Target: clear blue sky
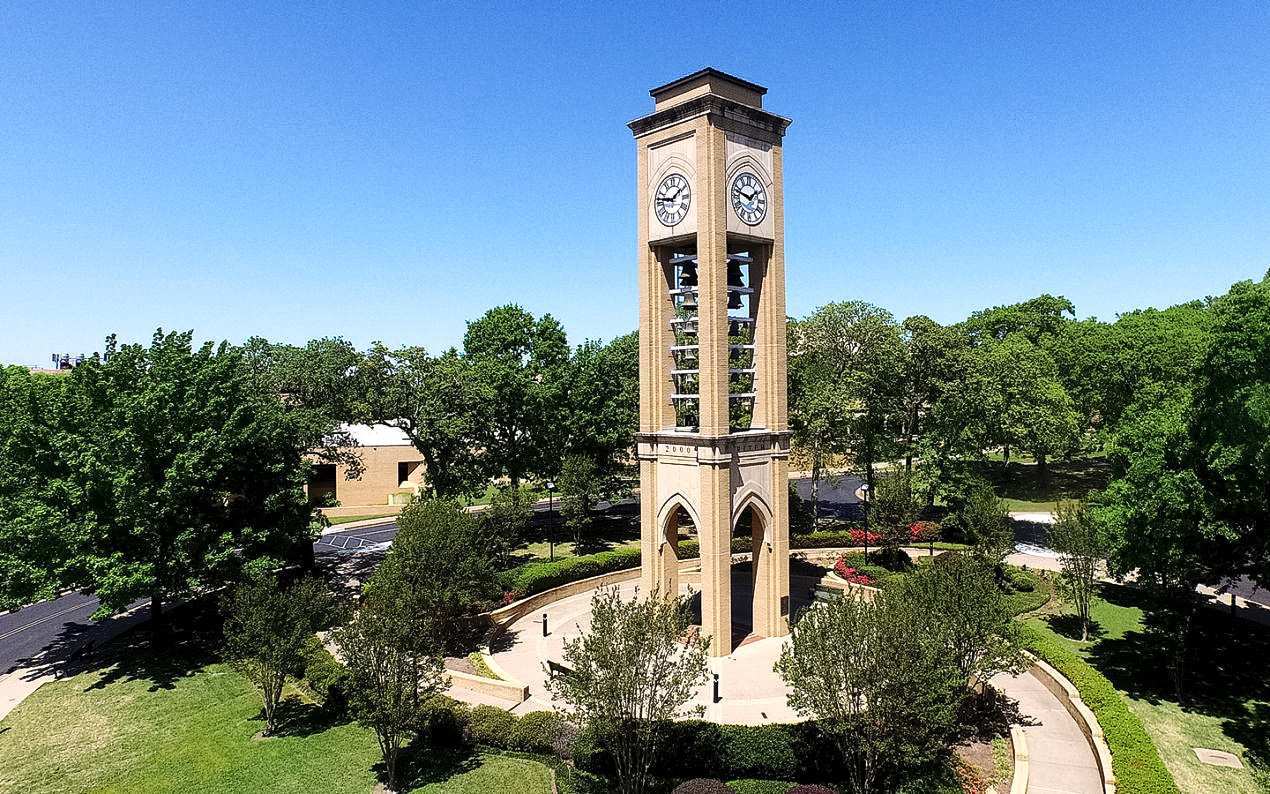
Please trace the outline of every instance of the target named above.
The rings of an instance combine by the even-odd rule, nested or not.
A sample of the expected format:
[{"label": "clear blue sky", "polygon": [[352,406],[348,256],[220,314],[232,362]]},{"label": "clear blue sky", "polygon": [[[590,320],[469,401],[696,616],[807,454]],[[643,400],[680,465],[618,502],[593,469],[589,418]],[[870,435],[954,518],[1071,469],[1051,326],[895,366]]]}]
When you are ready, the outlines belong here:
[{"label": "clear blue sky", "polygon": [[1270,267],[1270,5],[1262,2],[988,4],[746,5],[464,5],[158,4],[6,3],[0,10],[0,361],[41,364],[52,350],[93,351],[107,332],[144,340],[157,325],[235,341],[252,334],[296,342],[323,335],[440,347],[459,341],[465,322],[493,305],[514,301],[562,319],[574,342],[635,328],[634,146],[625,122],[651,110],[647,89],[708,64],[769,86],[768,109],[795,119],[785,142],[789,312],[802,315],[827,300],[863,298],[894,311],[954,321],[976,308],[1054,291],[1074,299],[1081,314],[1109,318],[1119,311],[1217,293]]}]

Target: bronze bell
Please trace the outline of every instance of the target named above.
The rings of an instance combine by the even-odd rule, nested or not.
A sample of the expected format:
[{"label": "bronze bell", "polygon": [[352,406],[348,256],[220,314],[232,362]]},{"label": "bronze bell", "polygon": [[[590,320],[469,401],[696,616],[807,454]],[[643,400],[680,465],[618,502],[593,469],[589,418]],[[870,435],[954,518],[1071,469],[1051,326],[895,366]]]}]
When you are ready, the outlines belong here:
[{"label": "bronze bell", "polygon": [[695,265],[683,265],[681,269],[679,280],[679,285],[681,288],[696,287],[698,283],[697,269]]},{"label": "bronze bell", "polygon": [[729,292],[728,309],[737,309],[742,307],[741,293],[737,292]]},{"label": "bronze bell", "polygon": [[744,287],[744,282],[740,263],[733,261],[729,261],[727,278],[729,287]]}]

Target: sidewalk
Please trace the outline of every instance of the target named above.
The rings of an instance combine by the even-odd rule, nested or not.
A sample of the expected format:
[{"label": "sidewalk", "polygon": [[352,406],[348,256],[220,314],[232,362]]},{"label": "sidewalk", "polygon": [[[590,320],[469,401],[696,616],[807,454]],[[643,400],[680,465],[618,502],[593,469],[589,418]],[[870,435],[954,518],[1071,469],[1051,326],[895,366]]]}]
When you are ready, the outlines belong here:
[{"label": "sidewalk", "polygon": [[1093,750],[1075,720],[1053,693],[1031,674],[1025,673],[1018,676],[998,675],[991,680],[991,684],[1018,702],[1020,711],[1039,724],[1024,727],[1030,760],[1027,792],[1031,794],[1099,794],[1103,791],[1102,778]]}]

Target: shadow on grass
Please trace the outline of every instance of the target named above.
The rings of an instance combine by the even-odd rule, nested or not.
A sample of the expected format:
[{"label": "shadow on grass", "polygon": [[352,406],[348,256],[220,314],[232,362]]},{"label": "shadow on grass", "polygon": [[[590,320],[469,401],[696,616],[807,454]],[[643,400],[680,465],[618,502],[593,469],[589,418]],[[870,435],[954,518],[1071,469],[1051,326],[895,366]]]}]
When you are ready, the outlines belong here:
[{"label": "shadow on grass", "polygon": [[[277,727],[270,737],[304,737],[319,733],[339,725],[345,724],[349,721],[347,717],[319,704],[307,702],[295,697],[288,697],[278,704],[275,714],[277,718]],[[263,710],[254,718],[261,722],[263,729],[264,715]]]},{"label": "shadow on grass", "polygon": [[[1057,615],[1050,615],[1045,618],[1051,629],[1062,636],[1077,642],[1081,641],[1081,622],[1078,616],[1065,613]],[[1107,633],[1096,620],[1091,619],[1088,626],[1088,641],[1092,642],[1100,640]]]},{"label": "shadow on grass", "polygon": [[1110,465],[1104,458],[1077,458],[1071,460],[1050,461],[1048,468],[1048,477],[1041,478],[1039,467],[1033,463],[989,461],[973,464],[974,472],[992,483],[1000,497],[1032,502],[1045,502],[1066,499],[1081,499],[1092,490],[1105,488],[1109,480]]},{"label": "shadow on grass", "polygon": [[142,624],[85,657],[81,668],[69,667],[67,673],[73,674],[87,670],[103,670],[102,674],[88,689],[100,689],[121,681],[144,680],[150,682],[150,691],[169,690],[181,679],[218,660],[215,649],[220,643],[222,621],[211,599],[202,599],[175,607],[165,615],[166,630],[156,643],[150,623]]},{"label": "shadow on grass", "polygon": [[[472,771],[481,765],[480,755],[472,748],[464,746],[434,746],[421,739],[403,749],[400,764],[399,774],[402,790],[413,790],[432,783],[442,783],[457,775]],[[384,770],[381,762],[372,768],[382,780]]]},{"label": "shadow on grass", "polygon": [[[1222,719],[1225,732],[1270,762],[1270,678],[1266,674],[1270,650],[1270,629],[1247,621],[1233,620],[1225,611],[1200,607],[1196,611],[1186,659],[1185,710]],[[1126,586],[1106,585],[1101,596],[1111,604],[1143,609],[1143,630],[1129,630],[1119,637],[1103,637],[1086,650],[1090,663],[1107,677],[1117,688],[1135,698],[1155,704],[1177,701],[1169,675],[1169,644],[1175,633],[1169,614],[1158,608],[1145,590]]]}]

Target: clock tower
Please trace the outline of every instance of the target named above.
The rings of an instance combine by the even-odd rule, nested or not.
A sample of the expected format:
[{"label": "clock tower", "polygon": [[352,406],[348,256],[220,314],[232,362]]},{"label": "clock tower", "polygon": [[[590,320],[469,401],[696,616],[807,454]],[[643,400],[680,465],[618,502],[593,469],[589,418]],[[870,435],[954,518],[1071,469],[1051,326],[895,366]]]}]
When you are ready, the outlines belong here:
[{"label": "clock tower", "polygon": [[[788,633],[789,609],[786,348],[783,228],[782,138],[791,121],[762,109],[765,88],[708,67],[652,90],[653,112],[630,123],[637,147],[638,260],[640,284],[640,430],[638,437],[641,503],[642,591],[675,595],[679,585],[679,542],[695,536],[700,545],[702,631],[711,637],[711,655],[726,656],[747,634],[770,638]],[[731,547],[735,535],[752,555],[748,575],[733,576]]]}]

